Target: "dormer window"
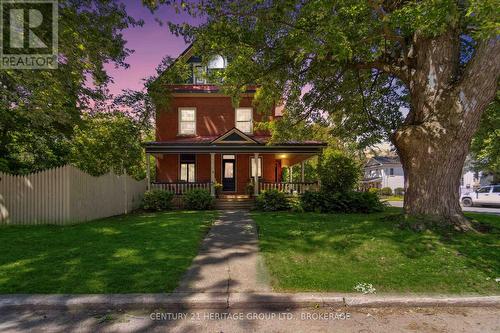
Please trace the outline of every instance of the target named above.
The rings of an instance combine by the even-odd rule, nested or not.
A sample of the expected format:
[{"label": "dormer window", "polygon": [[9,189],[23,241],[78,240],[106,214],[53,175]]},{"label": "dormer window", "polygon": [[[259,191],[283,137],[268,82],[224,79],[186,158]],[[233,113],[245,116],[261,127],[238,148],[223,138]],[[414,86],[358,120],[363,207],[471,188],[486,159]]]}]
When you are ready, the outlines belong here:
[{"label": "dormer window", "polygon": [[251,134],[253,131],[252,112],[252,108],[236,108],[236,118],[235,116],[236,122],[235,127],[244,133]]},{"label": "dormer window", "polygon": [[195,135],[196,133],[196,109],[194,108],[179,108],[179,134],[182,135]]},{"label": "dormer window", "polygon": [[194,84],[204,84],[206,83],[205,74],[205,67],[201,65],[197,64],[196,63],[193,67],[194,79]]}]

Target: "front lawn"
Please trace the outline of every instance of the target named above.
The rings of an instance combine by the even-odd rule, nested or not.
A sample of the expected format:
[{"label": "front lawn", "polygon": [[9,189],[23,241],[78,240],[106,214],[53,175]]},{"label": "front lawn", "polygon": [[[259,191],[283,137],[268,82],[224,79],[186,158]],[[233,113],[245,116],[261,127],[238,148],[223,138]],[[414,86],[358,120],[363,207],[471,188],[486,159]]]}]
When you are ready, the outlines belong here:
[{"label": "front lawn", "polygon": [[0,226],[0,293],[148,293],[172,291],[198,251],[199,244],[215,218],[215,212],[177,212],[141,213],[109,218],[97,221],[70,226]]},{"label": "front lawn", "polygon": [[401,211],[389,208],[387,212],[367,215],[361,214],[271,213],[254,212],[253,217],[259,228],[260,247],[271,275],[273,287],[281,291],[331,291],[354,292],[353,288],[358,282],[372,283],[378,292],[463,293],[500,294],[500,283],[495,282],[495,278],[500,278],[500,216],[477,214],[466,214],[493,227],[489,233],[475,234],[456,234],[448,235],[429,231],[418,233],[398,228],[393,220],[383,218]]}]

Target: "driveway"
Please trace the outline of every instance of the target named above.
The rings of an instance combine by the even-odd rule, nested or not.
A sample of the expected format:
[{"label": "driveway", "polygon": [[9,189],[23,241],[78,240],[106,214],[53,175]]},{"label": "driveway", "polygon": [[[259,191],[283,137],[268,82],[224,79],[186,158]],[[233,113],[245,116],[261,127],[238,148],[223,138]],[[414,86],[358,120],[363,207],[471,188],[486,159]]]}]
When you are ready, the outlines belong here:
[{"label": "driveway", "polygon": [[[500,207],[466,207],[462,206],[462,210],[466,212],[472,212],[483,213],[496,214],[500,215]],[[403,201],[387,201],[391,206],[396,207],[403,207]]]}]

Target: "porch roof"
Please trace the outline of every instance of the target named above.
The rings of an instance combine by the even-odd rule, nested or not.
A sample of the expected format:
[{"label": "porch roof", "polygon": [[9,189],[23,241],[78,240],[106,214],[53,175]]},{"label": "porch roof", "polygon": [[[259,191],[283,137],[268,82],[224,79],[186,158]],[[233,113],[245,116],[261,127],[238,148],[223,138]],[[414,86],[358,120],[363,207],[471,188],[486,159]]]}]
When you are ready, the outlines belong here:
[{"label": "porch roof", "polygon": [[146,153],[261,153],[265,154],[288,153],[311,153],[315,154],[320,153],[327,144],[319,141],[291,142],[292,141],[267,145],[268,137],[261,137],[253,136],[252,138],[257,142],[251,143],[215,143],[213,142],[217,137],[180,138],[175,140],[156,142],[149,142],[145,143],[145,147]]}]

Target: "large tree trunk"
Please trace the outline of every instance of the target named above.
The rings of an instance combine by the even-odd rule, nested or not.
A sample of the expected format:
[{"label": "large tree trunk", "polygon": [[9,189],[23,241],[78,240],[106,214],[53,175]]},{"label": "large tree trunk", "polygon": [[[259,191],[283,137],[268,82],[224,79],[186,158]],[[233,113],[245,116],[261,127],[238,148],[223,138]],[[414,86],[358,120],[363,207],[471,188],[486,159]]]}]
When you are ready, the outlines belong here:
[{"label": "large tree trunk", "polygon": [[479,45],[474,59],[463,74],[460,74],[458,37],[455,32],[451,31],[433,39],[416,36],[415,45],[416,64],[409,77],[409,88],[411,99],[411,109],[402,127],[393,134],[392,140],[399,154],[405,174],[405,189],[404,210],[407,215],[434,219],[450,224],[461,230],[469,230],[471,226],[467,219],[463,216],[459,200],[459,188],[462,171],[472,138],[479,124],[482,113],[495,95],[500,64],[498,57],[500,42],[495,41]]}]

